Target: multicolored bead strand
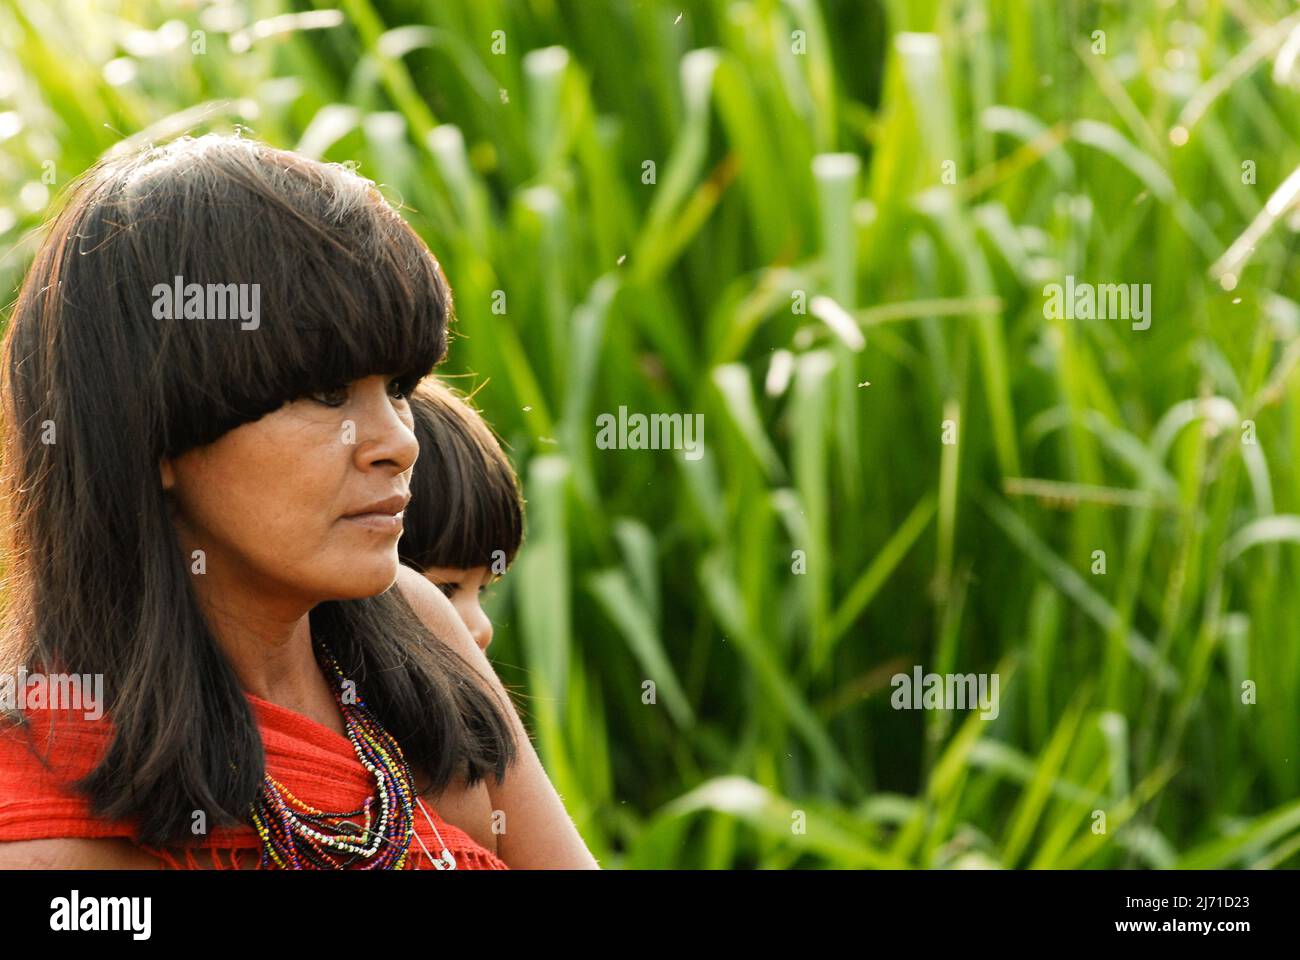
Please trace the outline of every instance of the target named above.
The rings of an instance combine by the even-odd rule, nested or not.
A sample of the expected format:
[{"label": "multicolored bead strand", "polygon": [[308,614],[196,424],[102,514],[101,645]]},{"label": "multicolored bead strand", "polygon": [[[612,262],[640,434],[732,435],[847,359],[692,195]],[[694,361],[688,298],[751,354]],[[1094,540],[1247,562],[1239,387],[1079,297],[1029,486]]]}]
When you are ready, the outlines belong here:
[{"label": "multicolored bead strand", "polygon": [[[358,692],[355,703],[345,703],[342,696],[345,679],[334,655],[322,645],[320,656],[333,677],[335,698],[342,712],[349,737],[361,763],[376,779],[377,796],[368,797],[360,809],[344,812],[324,812],[301,801],[268,773],[252,811],[252,822],[261,839],[263,848],[257,869],[406,869],[410,844],[415,835],[413,805],[415,778],[398,744],[374,717]],[[377,819],[371,805],[378,799]],[[354,818],[363,817],[364,823],[356,824]]]}]

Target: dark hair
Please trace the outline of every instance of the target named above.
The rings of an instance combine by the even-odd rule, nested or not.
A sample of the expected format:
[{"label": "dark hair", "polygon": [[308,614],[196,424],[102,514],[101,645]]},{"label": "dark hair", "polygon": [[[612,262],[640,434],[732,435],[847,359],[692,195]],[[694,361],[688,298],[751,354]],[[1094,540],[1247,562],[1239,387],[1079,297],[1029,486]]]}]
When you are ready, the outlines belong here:
[{"label": "dark hair", "polygon": [[431,376],[417,386],[409,399],[420,452],[411,480],[411,499],[404,514],[404,532],[399,543],[399,559],[421,571],[431,567],[469,568],[492,565],[500,550],[507,565],[514,559],[523,539],[523,505],[517,476],[491,429],[466,398]]},{"label": "dark hair", "polygon": [[[94,816],[137,819],[136,842],[153,846],[191,841],[191,814],[201,808],[220,825],[245,824],[264,777],[265,754],[249,705],[200,608],[160,482],[159,458],[203,445],[301,395],[371,375],[396,373],[409,391],[443,356],[453,299],[440,267],[421,240],[369,182],[341,165],[319,162],[240,137],[206,135],[103,160],[77,181],[26,277],[5,338],[0,373],[5,425],[2,484],[10,537],[0,667],[102,674],[115,737],[99,765],[73,786],[88,795]],[[434,794],[460,775],[472,785],[492,771],[500,782],[517,751],[505,708],[474,679],[472,666],[428,631],[396,586],[377,597],[320,603],[310,613],[311,634],[325,641]],[[176,277],[196,283],[259,283],[261,326],[243,330],[238,320],[163,320],[154,316],[153,288]]]}]

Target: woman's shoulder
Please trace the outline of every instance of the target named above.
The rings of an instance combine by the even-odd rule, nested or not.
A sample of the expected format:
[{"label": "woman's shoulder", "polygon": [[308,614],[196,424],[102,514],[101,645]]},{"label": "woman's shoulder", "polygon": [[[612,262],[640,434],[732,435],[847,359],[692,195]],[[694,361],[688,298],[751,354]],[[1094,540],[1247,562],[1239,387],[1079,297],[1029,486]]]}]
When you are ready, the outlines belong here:
[{"label": "woman's shoulder", "polygon": [[447,596],[412,568],[401,563],[393,589],[398,590],[416,615],[438,639],[456,648],[462,648],[465,644],[458,644],[460,620]]},{"label": "woman's shoulder", "polygon": [[73,784],[91,772],[99,762],[112,732],[107,724],[99,721],[88,721],[70,713],[34,710],[16,714],[12,712],[0,715],[0,843],[7,847],[6,856],[59,860],[69,850],[74,859],[89,855],[89,850],[117,850],[116,839],[132,836],[130,824],[92,817],[88,800]]}]

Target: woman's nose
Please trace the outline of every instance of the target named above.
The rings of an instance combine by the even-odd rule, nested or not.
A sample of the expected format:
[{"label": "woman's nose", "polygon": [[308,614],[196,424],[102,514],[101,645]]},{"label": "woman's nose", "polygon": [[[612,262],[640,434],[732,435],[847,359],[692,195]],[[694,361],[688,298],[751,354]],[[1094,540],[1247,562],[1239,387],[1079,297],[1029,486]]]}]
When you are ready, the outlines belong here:
[{"label": "woman's nose", "polygon": [[399,473],[408,469],[414,464],[419,452],[418,441],[410,424],[399,413],[392,398],[388,396],[386,381],[377,377],[379,385],[375,392],[377,396],[368,395],[364,413],[365,423],[357,423],[355,430],[358,445],[357,454],[368,466],[390,461]]}]

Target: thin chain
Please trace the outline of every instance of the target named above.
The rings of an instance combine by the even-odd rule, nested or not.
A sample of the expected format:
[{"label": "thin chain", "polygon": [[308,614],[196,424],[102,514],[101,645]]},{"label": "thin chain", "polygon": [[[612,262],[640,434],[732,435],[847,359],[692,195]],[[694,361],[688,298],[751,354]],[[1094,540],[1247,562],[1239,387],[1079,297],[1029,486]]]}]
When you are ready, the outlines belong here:
[{"label": "thin chain", "polygon": [[441,857],[436,859],[431,855],[416,831],[415,837],[421,848],[429,859],[434,863],[436,869],[456,869],[456,862],[454,858],[433,821],[430,817],[426,808],[417,796],[416,801],[429,824],[433,829],[441,847]]}]

